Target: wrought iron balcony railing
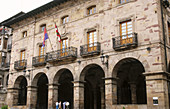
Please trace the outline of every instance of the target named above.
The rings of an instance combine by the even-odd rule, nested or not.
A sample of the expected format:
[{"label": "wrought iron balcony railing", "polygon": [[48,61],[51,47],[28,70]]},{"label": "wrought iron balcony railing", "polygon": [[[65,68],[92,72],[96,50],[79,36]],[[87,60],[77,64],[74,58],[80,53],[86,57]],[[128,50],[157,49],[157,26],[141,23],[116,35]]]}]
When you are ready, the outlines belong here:
[{"label": "wrought iron balcony railing", "polygon": [[0,70],[9,70],[10,65],[9,61],[8,63],[5,63],[1,62]]},{"label": "wrought iron balcony railing", "polygon": [[122,36],[116,37],[112,39],[113,41],[113,49],[118,50],[127,49],[133,47],[137,47],[138,44],[137,33],[133,33],[131,34],[124,35]]},{"label": "wrought iron balcony railing", "polygon": [[24,59],[24,60],[15,61],[14,65],[14,69],[19,70],[25,69],[27,65],[27,60]]},{"label": "wrought iron balcony railing", "polygon": [[39,66],[47,64],[46,63],[46,55],[43,55],[39,56],[33,57],[32,64],[34,66]]},{"label": "wrought iron balcony railing", "polygon": [[83,57],[95,55],[99,55],[101,51],[101,46],[99,42],[95,42],[93,43],[80,46],[80,55]]},{"label": "wrought iron balcony railing", "polygon": [[70,60],[75,60],[77,57],[77,48],[73,47],[67,47],[69,48],[62,49],[55,51],[47,53],[47,60],[48,62],[55,61]]}]

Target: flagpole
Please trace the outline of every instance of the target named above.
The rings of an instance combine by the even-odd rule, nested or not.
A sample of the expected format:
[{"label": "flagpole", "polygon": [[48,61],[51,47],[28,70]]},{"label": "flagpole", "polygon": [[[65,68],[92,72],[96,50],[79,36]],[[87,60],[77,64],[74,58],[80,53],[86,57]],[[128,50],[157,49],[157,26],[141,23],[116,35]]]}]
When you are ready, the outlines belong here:
[{"label": "flagpole", "polygon": [[49,40],[52,50],[53,52],[54,50],[51,43],[50,37],[49,36]]}]

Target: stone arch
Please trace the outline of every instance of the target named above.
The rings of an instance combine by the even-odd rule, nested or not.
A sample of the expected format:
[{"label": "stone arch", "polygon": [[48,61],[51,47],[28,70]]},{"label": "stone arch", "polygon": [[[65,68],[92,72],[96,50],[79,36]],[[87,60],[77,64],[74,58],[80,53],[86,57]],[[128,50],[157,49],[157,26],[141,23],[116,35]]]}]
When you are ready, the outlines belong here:
[{"label": "stone arch", "polygon": [[63,69],[59,69],[57,73],[55,75],[53,80],[53,84],[57,86],[58,87],[57,89],[59,90],[54,90],[55,95],[54,96],[54,102],[55,100],[54,105],[56,101],[61,102],[61,103],[66,102],[66,101],[70,103],[69,108],[69,109],[73,109],[73,83],[72,83],[74,80],[72,72],[69,69],[65,68],[61,68]]},{"label": "stone arch", "polygon": [[143,74],[145,71],[145,69],[143,65],[139,60],[134,58],[129,58],[129,57],[121,60],[115,65],[112,74],[112,76],[116,83],[115,83],[117,88],[114,90],[113,94],[118,96],[114,97],[114,100],[112,100],[116,103],[121,104],[145,104],[147,103],[146,98],[146,87],[145,76]]},{"label": "stone arch", "polygon": [[128,59],[132,59],[137,60],[143,65],[145,72],[150,72],[150,67],[147,60],[143,57],[140,55],[136,55],[132,54],[134,55],[129,56],[131,55],[119,57],[119,59],[115,58],[113,62],[111,64],[109,64],[113,67],[108,70],[112,70],[109,72],[112,72],[110,76],[115,77],[116,77],[117,73],[116,75],[116,71],[119,65],[120,67],[121,63],[119,63],[120,61],[126,59],[124,60]]},{"label": "stone arch", "polygon": [[33,79],[32,83],[32,87],[35,87],[36,89],[36,91],[32,92],[31,99],[32,97],[36,98],[34,100],[35,107],[33,108],[40,109],[47,109],[48,107],[48,87],[49,81],[47,75],[45,73],[39,72],[41,73],[36,74]]},{"label": "stone arch", "polygon": [[37,84],[38,80],[41,75],[45,74],[48,80],[49,80],[47,75],[45,73],[41,72],[38,73],[34,76],[32,81],[31,84],[33,86],[37,86]]},{"label": "stone arch", "polygon": [[105,70],[104,70],[102,66],[101,68],[101,65],[94,63],[89,63],[88,65],[84,66],[79,70],[81,71],[80,74],[79,79],[80,81],[84,81],[85,77],[86,71],[92,67],[100,67],[103,72],[104,72],[104,77],[105,75]]},{"label": "stone arch", "polygon": [[27,80],[24,76],[21,76],[17,77],[17,78],[14,83],[14,88],[16,89],[16,93],[14,95],[14,104],[17,105],[26,105],[27,99],[27,84],[28,86]]},{"label": "stone arch", "polygon": [[[84,101],[84,108],[87,109],[101,109],[105,108],[105,89],[104,82],[103,78],[105,77],[105,73],[102,67],[97,64],[90,64],[86,66],[85,66],[83,70],[81,72],[79,79],[81,83],[84,83],[84,89],[80,91],[79,90],[80,95],[81,95],[85,98],[83,99]],[[83,94],[85,95],[82,95]]]}]

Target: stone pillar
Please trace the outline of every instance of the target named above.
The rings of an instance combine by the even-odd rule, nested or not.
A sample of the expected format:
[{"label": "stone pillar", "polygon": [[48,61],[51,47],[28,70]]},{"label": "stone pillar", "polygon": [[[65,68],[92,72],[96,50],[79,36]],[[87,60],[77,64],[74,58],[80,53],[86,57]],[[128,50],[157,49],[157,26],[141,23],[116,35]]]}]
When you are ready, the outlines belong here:
[{"label": "stone pillar", "polygon": [[27,105],[28,109],[36,109],[37,97],[37,87],[35,86],[27,86]]},{"label": "stone pillar", "polygon": [[8,88],[7,99],[7,103],[9,107],[11,107],[18,104],[18,90],[20,89],[16,88]]},{"label": "stone pillar", "polygon": [[137,98],[136,93],[136,83],[134,82],[130,82],[129,85],[130,83],[131,95],[132,104],[136,104],[137,102],[137,100],[136,96]]},{"label": "stone pillar", "polygon": [[48,109],[55,109],[56,107],[56,102],[60,102],[58,100],[58,85],[60,84],[49,84],[48,87]]},{"label": "stone pillar", "polygon": [[[147,96],[147,103],[148,109],[169,109],[168,91],[167,75],[169,75],[165,72],[148,72],[143,74],[146,76]],[[158,105],[154,105],[153,102],[153,97],[158,97]]]},{"label": "stone pillar", "polygon": [[105,80],[105,98],[106,102],[105,103],[106,105],[106,109],[111,109],[113,104],[117,104],[117,79],[115,78],[104,78]]},{"label": "stone pillar", "polygon": [[100,89],[101,91],[101,109],[105,109],[105,99],[104,86],[102,85]]},{"label": "stone pillar", "polygon": [[75,81],[73,82],[74,86],[74,109],[84,109],[84,82],[82,81]]}]

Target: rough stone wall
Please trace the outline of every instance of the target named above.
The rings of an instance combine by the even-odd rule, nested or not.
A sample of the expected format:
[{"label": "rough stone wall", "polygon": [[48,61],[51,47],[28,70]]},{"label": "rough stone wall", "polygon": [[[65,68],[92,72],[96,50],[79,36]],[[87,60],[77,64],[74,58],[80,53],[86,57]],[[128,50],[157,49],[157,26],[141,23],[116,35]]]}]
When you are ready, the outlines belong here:
[{"label": "rough stone wall", "polygon": [[[118,4],[118,0],[101,0],[82,1],[76,2],[70,1],[50,10],[41,13],[35,16],[36,18],[32,17],[24,20],[14,25],[13,42],[10,71],[14,74],[9,76],[9,88],[13,88],[15,81],[19,76],[24,74],[22,70],[20,73],[19,71],[14,70],[14,62],[20,59],[20,50],[26,49],[27,69],[33,69],[30,73],[30,79],[27,78],[28,86],[34,86],[35,77],[38,73],[42,72],[46,74],[49,80],[49,84],[52,84],[55,76],[59,70],[65,68],[69,69],[72,73],[75,81],[79,81],[81,72],[87,65],[93,64],[97,64],[101,66],[104,70],[106,78],[115,75],[113,71],[117,63],[121,60],[125,58],[134,58],[140,61],[143,65],[146,72],[150,72],[154,73],[159,72],[163,72],[164,63],[161,50],[160,39],[161,26],[159,22],[157,12],[159,11],[158,4],[158,0],[131,0],[127,3],[123,4]],[[55,51],[56,50],[60,49],[60,45],[56,38],[55,28],[54,23],[58,26],[60,34],[69,33],[65,36],[69,38],[69,46],[76,47],[78,52],[78,56],[77,60],[70,64],[53,66],[53,65],[48,63],[50,70],[44,67],[32,67],[32,57],[38,56],[38,46],[42,43],[43,39],[43,32],[40,32],[40,25],[46,24],[47,32],[51,42],[51,44],[48,39],[46,42],[46,53],[52,51],[52,47]],[[112,38],[120,36],[119,23],[127,20],[131,19],[133,23],[133,32],[136,32],[138,35],[138,47],[133,49],[122,51],[114,51],[112,47]],[[105,68],[107,67],[101,63],[100,56],[95,57],[83,58],[80,55],[80,46],[87,44],[87,29],[95,28],[97,31],[97,39],[101,44],[101,49],[104,53],[109,55],[109,69]],[[94,5],[96,5],[97,12],[92,15],[86,15],[87,8]],[[66,15],[70,16],[69,17],[69,23],[65,24],[66,25],[61,24],[61,18]],[[22,31],[28,31],[28,35],[26,38],[22,38]],[[146,108],[146,104],[142,107],[134,106],[129,106],[135,109],[142,109]],[[148,93],[158,86],[153,86],[150,90],[148,86]],[[76,63],[78,59],[81,60],[81,64]],[[147,51],[147,47],[151,47],[151,51]],[[152,102],[152,96],[150,95],[149,101]],[[152,82],[148,82],[147,84],[152,84]],[[118,106],[113,106],[114,109]],[[27,75],[30,72],[26,72]],[[160,99],[164,101],[164,99]],[[162,83],[159,84],[162,85]],[[119,107],[122,108],[122,106]]]}]

